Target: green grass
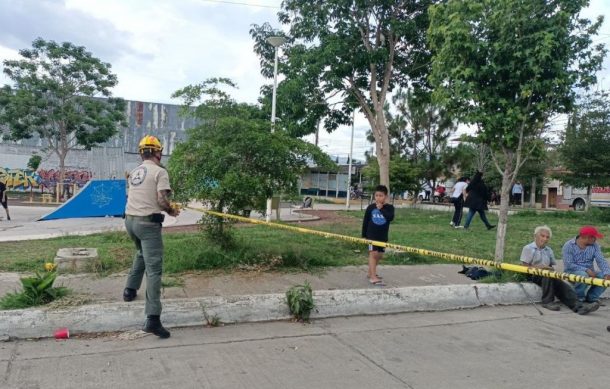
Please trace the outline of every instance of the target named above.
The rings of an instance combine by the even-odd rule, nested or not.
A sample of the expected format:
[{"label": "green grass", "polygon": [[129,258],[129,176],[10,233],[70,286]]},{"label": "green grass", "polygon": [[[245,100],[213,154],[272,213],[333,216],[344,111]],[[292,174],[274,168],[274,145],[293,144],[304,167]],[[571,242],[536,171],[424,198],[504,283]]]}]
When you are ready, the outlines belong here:
[{"label": "green grass", "polygon": [[[449,223],[453,214],[449,212],[439,212],[411,209],[397,209],[396,217],[390,228],[390,242],[407,246],[476,257],[486,259],[493,259],[495,250],[496,230],[487,231],[477,214],[468,231],[450,228]],[[539,212],[527,211],[509,216],[504,262],[518,263],[522,247],[533,240],[533,232],[536,226],[545,224],[552,228],[553,234],[550,244],[557,257],[561,257],[561,249],[564,243],[575,236],[582,225],[596,225],[604,235],[610,236],[610,227],[606,218],[607,212],[597,209],[590,213],[574,212]],[[363,211],[342,211],[341,214],[349,216],[354,219],[354,223],[345,223],[339,226],[322,226],[317,228],[349,235],[359,235],[361,226],[359,221],[363,216]],[[604,244],[605,237],[600,243],[606,257],[610,256],[610,247]],[[494,214],[488,213],[488,218],[492,224],[497,224],[499,218]]]},{"label": "green grass", "polygon": [[178,287],[182,287],[186,284],[185,283],[183,279],[178,277],[163,277],[162,279],[161,286],[164,288]]},{"label": "green grass", "polygon": [[[364,245],[258,226],[246,228],[235,228],[238,245],[229,251],[224,251],[214,244],[204,239],[201,233],[173,233],[164,235],[165,253],[164,269],[167,274],[178,274],[190,270],[233,269],[254,269],[313,270],[325,267],[366,264],[367,249]],[[402,245],[493,260],[496,232],[486,230],[477,215],[469,231],[451,229],[448,224],[452,213],[398,208],[395,220],[390,227],[390,242]],[[97,247],[101,260],[90,270],[104,275],[129,268],[134,251],[133,244],[126,233],[114,232],[87,236],[75,236],[43,240],[0,243],[0,271],[33,271],[41,268],[44,263],[53,260],[58,249],[64,247]],[[505,262],[517,263],[522,247],[531,241],[534,228],[538,225],[547,224],[553,229],[553,237],[550,243],[557,257],[561,257],[561,247],[565,241],[575,236],[580,226],[587,224],[597,225],[603,234],[610,235],[610,228],[605,220],[606,212],[578,213],[573,212],[541,213],[527,211],[509,217]],[[349,220],[310,227],[304,222],[303,227],[360,237],[362,211],[340,212]],[[439,259],[410,254],[389,251],[384,258],[383,264],[415,264],[448,263]],[[497,216],[489,214],[489,219],[493,224],[497,224]],[[609,255],[610,251],[605,247],[605,256]]]}]

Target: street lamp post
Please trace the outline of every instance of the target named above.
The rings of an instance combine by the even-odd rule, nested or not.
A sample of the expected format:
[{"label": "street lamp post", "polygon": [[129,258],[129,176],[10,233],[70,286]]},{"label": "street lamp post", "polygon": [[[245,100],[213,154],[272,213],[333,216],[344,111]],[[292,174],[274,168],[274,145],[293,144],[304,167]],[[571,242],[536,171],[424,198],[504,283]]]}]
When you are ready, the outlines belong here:
[{"label": "street lamp post", "polygon": [[[279,36],[272,36],[267,38],[267,42],[273,46],[275,50],[274,59],[274,80],[272,98],[272,106],[271,121],[272,125],[271,130],[273,134],[274,131],[276,116],[276,99],[277,85],[278,53],[279,47],[287,40],[283,37]],[[272,204],[272,199],[268,197],[267,201],[266,212],[266,221],[269,222],[271,221]]]}]

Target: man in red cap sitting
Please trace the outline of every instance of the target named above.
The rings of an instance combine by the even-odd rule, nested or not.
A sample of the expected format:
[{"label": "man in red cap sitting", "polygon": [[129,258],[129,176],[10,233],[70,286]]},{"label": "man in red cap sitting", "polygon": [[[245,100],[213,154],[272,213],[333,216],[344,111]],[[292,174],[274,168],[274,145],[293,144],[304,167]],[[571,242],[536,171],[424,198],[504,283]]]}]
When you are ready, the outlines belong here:
[{"label": "man in red cap sitting", "polygon": [[[595,227],[589,226],[584,226],[579,231],[579,235],[565,243],[562,250],[562,254],[564,263],[564,272],[594,278],[602,278],[606,280],[610,280],[610,267],[602,253],[599,245],[596,240],[604,237]],[[592,286],[582,283],[575,283],[574,287],[576,291],[578,300],[599,305],[599,299],[606,288],[599,286]],[[598,269],[596,272],[594,263],[596,263]]]}]

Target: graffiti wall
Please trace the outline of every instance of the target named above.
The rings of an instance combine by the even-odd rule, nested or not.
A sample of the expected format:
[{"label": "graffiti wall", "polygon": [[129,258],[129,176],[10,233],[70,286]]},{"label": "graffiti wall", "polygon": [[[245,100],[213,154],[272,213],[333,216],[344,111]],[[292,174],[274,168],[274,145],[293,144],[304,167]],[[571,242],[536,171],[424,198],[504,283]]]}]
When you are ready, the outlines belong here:
[{"label": "graffiti wall", "polygon": [[[0,178],[5,184],[9,190],[23,191],[38,190],[45,188],[51,191],[59,181],[60,173],[58,169],[41,169],[34,171],[27,169],[13,169],[0,167]],[[73,170],[66,170],[64,183],[72,185],[75,184],[79,187],[84,186],[92,177],[92,173],[87,170]]]},{"label": "graffiti wall", "polygon": [[[92,172],[85,170],[71,170],[67,169],[65,173],[64,183],[71,184],[75,184],[81,187],[85,185],[92,177]],[[39,168],[38,173],[40,177],[40,182],[46,187],[53,187],[59,182],[60,178],[60,173],[59,169],[52,169],[48,170],[40,169]]]},{"label": "graffiti wall", "polygon": [[38,189],[40,185],[40,178],[37,172],[30,170],[4,168],[0,167],[0,180],[5,183],[6,187],[10,190],[19,190],[23,191],[33,189]]}]

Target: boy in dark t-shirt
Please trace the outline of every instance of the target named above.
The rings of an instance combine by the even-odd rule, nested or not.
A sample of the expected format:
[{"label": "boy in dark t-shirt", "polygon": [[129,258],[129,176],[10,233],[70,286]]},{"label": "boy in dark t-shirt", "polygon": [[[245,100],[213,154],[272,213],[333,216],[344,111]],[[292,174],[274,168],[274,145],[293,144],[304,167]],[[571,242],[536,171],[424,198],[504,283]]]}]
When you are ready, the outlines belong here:
[{"label": "boy in dark t-shirt", "polygon": [[[383,185],[379,185],[375,189],[374,197],[376,202],[369,205],[365,212],[362,228],[362,237],[367,239],[384,242],[388,241],[389,224],[394,218],[394,207],[386,202],[388,195],[388,191],[387,187]],[[368,267],[368,277],[371,284],[378,286],[384,286],[382,279],[377,275],[376,270],[378,263],[382,259],[385,248],[380,246],[369,245]]]}]

